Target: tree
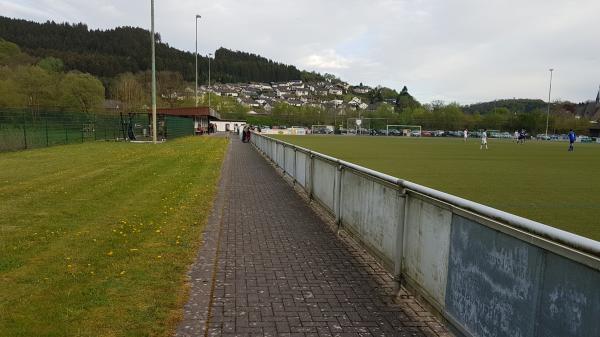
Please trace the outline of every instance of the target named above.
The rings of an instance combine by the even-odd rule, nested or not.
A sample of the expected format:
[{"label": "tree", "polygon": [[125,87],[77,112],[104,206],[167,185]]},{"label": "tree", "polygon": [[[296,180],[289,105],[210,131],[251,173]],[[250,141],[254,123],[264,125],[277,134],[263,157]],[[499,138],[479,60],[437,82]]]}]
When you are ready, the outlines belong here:
[{"label": "tree", "polygon": [[21,52],[21,50],[18,45],[0,38],[0,66],[4,65],[13,66],[18,65],[27,64],[31,63],[31,58],[26,54]]},{"label": "tree", "polygon": [[85,113],[88,113],[101,107],[105,96],[105,89],[101,82],[96,78],[89,74],[71,72],[64,76],[61,87],[61,89],[63,96],[63,106],[81,111]]},{"label": "tree", "polygon": [[43,59],[38,62],[38,66],[43,69],[50,73],[58,73],[63,71],[64,69],[64,64],[62,60],[51,56],[50,56]]},{"label": "tree", "polygon": [[56,88],[55,84],[50,74],[49,74],[43,69],[37,66],[21,66],[16,69],[14,77],[19,92],[25,100],[21,105],[37,108],[41,106],[50,106],[55,104],[55,93],[53,92]]},{"label": "tree", "polygon": [[145,97],[143,87],[134,75],[130,73],[125,73],[118,76],[111,88],[111,97],[121,101],[122,105],[121,110],[128,113],[141,109],[144,103]]},{"label": "tree", "polygon": [[181,74],[177,72],[167,71],[162,71],[157,73],[157,90],[161,97],[163,99],[168,102],[169,107],[173,107],[176,105],[178,98],[178,93],[183,87],[183,79]]},{"label": "tree", "polygon": [[379,87],[376,87],[370,91],[369,90],[368,96],[369,102],[370,104],[374,104],[378,102],[382,102],[383,100],[382,88],[378,86]]}]

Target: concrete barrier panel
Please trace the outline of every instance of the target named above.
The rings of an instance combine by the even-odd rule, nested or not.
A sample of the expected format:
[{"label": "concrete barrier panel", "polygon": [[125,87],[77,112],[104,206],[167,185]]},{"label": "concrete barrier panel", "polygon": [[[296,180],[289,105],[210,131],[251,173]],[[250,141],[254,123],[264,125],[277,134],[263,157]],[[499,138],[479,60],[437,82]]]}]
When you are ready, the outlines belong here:
[{"label": "concrete barrier panel", "polygon": [[403,217],[403,198],[400,198],[398,190],[362,176],[346,169],[342,179],[341,216],[343,224],[378,255],[384,259],[387,266],[391,267],[396,256],[396,244],[398,236],[399,224]]},{"label": "concrete barrier panel", "polygon": [[316,198],[333,213],[334,211],[334,194],[336,170],[336,166],[329,162],[315,158],[313,164],[314,172],[312,176],[313,180],[313,196]]},{"label": "concrete barrier panel", "polygon": [[295,168],[294,170],[295,162],[294,149],[286,146],[285,151],[285,165],[284,169],[288,175],[293,176],[295,173]]},{"label": "concrete barrier panel", "polygon": [[540,305],[538,310],[537,327],[536,337],[592,336],[600,336],[600,272],[552,253],[547,252],[543,276],[544,284],[542,288]]},{"label": "concrete barrier panel", "polygon": [[518,337],[533,336],[538,294],[540,287],[544,254],[542,249],[457,215],[453,215],[450,255],[446,296],[446,311],[473,336]]},{"label": "concrete barrier panel", "polygon": [[285,153],[284,151],[285,147],[281,144],[277,144],[276,146],[277,148],[276,155],[275,159],[278,166],[283,169],[284,167],[284,163]]},{"label": "concrete barrier panel", "polygon": [[443,307],[445,300],[445,295],[447,279],[449,244],[452,216],[450,211],[409,195],[407,211],[407,220],[405,224],[405,236],[404,265],[403,269],[406,275],[415,282],[425,291],[438,307]]},{"label": "concrete barrier panel", "polygon": [[296,153],[296,179],[299,185],[300,184],[306,191],[307,187],[307,181],[306,174],[307,170],[306,169],[308,157],[305,153],[298,151]]}]

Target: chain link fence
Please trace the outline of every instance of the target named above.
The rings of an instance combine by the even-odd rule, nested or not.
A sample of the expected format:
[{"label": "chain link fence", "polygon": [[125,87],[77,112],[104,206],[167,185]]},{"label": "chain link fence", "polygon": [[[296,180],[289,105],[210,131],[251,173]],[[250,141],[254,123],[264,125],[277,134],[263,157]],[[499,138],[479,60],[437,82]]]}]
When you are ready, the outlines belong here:
[{"label": "chain link fence", "polygon": [[[69,112],[49,109],[38,111],[27,109],[0,109],[0,151],[12,151],[94,141],[151,140],[151,119],[149,114],[143,113],[95,112],[97,113]],[[158,115],[157,120],[157,136],[158,140],[175,138],[194,134],[194,118]]]}]

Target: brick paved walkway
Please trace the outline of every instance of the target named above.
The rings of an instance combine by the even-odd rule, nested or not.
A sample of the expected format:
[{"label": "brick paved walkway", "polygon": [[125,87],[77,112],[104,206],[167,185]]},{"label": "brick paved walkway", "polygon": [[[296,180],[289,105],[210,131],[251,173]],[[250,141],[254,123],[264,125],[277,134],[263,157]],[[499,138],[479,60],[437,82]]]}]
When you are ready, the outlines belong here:
[{"label": "brick paved walkway", "polygon": [[327,225],[306,203],[249,144],[243,144],[236,138],[231,140],[231,146],[223,168],[219,192],[197,262],[191,269],[192,289],[190,301],[185,307],[185,316],[177,332],[178,336],[429,336],[450,336],[446,329],[412,297],[403,290],[397,298],[393,298],[393,283],[390,277],[356,245],[332,232]]}]

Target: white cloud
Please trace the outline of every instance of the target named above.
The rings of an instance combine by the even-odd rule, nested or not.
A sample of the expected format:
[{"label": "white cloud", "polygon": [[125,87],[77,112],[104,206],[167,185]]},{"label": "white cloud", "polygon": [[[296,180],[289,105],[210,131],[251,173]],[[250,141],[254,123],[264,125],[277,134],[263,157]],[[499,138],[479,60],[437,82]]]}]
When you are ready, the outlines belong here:
[{"label": "white cloud", "polygon": [[308,68],[316,69],[320,71],[327,71],[334,70],[345,69],[349,68],[351,64],[350,60],[337,54],[334,49],[328,49],[321,53],[316,54],[312,54],[308,56],[304,59],[303,65]]},{"label": "white cloud", "polygon": [[[564,1],[560,0],[456,0],[452,1],[438,0],[306,0],[302,1],[280,0],[192,0],[164,1],[156,0],[156,28],[165,42],[182,49],[194,50],[194,14],[203,15],[199,25],[199,51],[205,55],[221,46],[256,53],[278,61],[293,64],[305,69],[331,72],[352,83],[380,84],[400,89],[405,84],[417,98],[425,102],[435,99],[465,103],[504,97],[520,97],[543,98],[547,96],[548,67],[556,67],[553,91],[557,97],[578,101],[594,98],[600,79],[600,46],[597,42],[599,0]],[[112,0],[0,0],[3,15],[14,16],[41,21],[49,19],[88,23],[91,28],[105,28],[123,25],[149,27],[149,0],[120,1]]]}]

